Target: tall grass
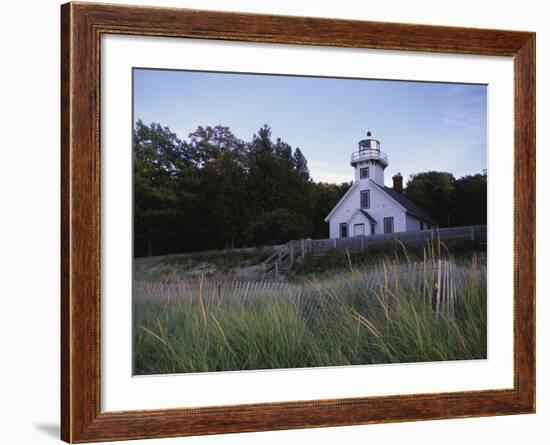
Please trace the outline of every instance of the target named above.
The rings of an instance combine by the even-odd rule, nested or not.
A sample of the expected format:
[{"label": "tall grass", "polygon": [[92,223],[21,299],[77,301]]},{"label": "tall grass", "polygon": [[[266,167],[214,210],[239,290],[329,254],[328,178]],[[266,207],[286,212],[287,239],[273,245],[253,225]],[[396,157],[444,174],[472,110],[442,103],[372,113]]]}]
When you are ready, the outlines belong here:
[{"label": "tall grass", "polygon": [[426,251],[422,262],[413,261],[405,255],[400,258],[387,259],[378,267],[356,267],[350,262],[348,270],[311,278],[291,295],[265,294],[258,298],[236,299],[228,292],[221,292],[216,299],[201,292],[205,279],[199,279],[196,292],[169,298],[162,295],[146,295],[134,299],[134,374],[152,374],[305,367],[475,359],[486,358],[486,266],[474,260],[458,264],[446,251],[432,247]]}]

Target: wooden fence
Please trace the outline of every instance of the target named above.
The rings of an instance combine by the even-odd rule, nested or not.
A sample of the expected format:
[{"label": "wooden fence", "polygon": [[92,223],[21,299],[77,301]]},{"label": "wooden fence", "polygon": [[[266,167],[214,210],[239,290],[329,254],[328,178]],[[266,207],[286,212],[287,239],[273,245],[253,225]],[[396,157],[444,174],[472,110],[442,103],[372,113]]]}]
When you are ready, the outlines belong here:
[{"label": "wooden fence", "polygon": [[447,243],[470,241],[479,244],[487,243],[487,225],[482,225],[468,226],[393,233],[332,239],[319,239],[315,240],[307,239],[296,241],[291,241],[277,248],[274,254],[263,262],[262,269],[265,274],[273,273],[277,277],[281,272],[291,269],[296,261],[303,261],[306,256],[322,256],[331,252],[342,253],[368,253],[368,247],[390,245],[400,242],[409,247],[422,246],[430,242],[439,241]]},{"label": "wooden fence", "polygon": [[385,298],[405,293],[412,298],[422,298],[433,307],[436,314],[454,315],[466,288],[473,282],[486,285],[486,268],[484,264],[461,265],[450,259],[431,259],[423,262],[393,263],[372,266],[363,271],[331,275],[328,282],[315,280],[303,285],[284,282],[276,282],[220,281],[201,278],[173,283],[151,282],[135,282],[133,286],[134,301],[197,302],[207,308],[218,307],[229,304],[237,304],[244,307],[249,307],[266,298],[285,299],[291,303],[300,305],[306,318],[330,306],[325,305],[335,298],[335,293],[346,300],[350,304],[358,304],[357,296],[363,302],[373,299]]},{"label": "wooden fence", "polygon": [[133,287],[133,297],[139,299],[166,299],[170,300],[183,298],[200,299],[205,303],[218,303],[222,301],[230,301],[236,303],[243,304],[257,298],[272,296],[288,298],[298,298],[303,290],[302,286],[285,282],[261,281],[256,282],[246,281],[226,281],[210,280],[198,278],[194,280],[183,280],[175,283],[153,282],[134,282]]},{"label": "wooden fence", "polygon": [[[470,241],[478,243],[486,243],[487,239],[487,225],[472,226],[458,227],[407,232],[403,232],[333,239],[309,240],[303,240],[303,255],[324,255],[331,251],[335,251],[339,253],[361,253],[367,251],[369,246],[380,246],[386,244],[394,243],[398,240],[407,246],[418,246],[423,245],[430,241],[440,240],[442,242],[447,243],[461,241]],[[302,248],[300,252],[302,255]]]}]

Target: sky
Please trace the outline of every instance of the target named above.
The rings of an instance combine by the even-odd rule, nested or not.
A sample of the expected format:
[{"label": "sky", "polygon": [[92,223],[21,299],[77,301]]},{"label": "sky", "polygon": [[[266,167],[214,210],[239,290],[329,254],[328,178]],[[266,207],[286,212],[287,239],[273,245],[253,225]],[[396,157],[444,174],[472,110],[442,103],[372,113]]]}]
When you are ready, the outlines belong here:
[{"label": "sky", "polygon": [[385,183],[391,186],[393,175],[400,171],[406,181],[410,175],[431,170],[451,172],[455,177],[478,173],[487,168],[487,89],[485,85],[289,76],[256,74],[218,73],[169,70],[134,69],[134,121],[140,119],[147,124],[155,122],[168,127],[183,141],[199,126],[227,125],[238,138],[248,142],[264,123],[271,127],[273,140],[279,137],[294,148],[299,147],[308,161],[311,176],[315,182],[341,183],[353,180],[353,169],[349,164],[351,153],[358,150],[358,141],[365,138],[368,130],[380,141],[381,149],[388,157],[389,164],[385,172]]}]

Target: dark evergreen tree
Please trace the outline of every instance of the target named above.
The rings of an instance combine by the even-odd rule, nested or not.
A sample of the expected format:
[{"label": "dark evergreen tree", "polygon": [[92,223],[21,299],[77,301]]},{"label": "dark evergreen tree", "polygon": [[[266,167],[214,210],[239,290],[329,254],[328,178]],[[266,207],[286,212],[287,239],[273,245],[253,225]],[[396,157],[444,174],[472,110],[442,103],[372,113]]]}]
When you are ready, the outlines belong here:
[{"label": "dark evergreen tree", "polygon": [[[311,233],[313,226],[313,186],[310,178],[306,159],[298,149],[293,153],[291,146],[278,138],[274,143],[271,139],[271,129],[265,124],[253,138],[248,150],[248,183],[252,201],[252,210],[248,233],[249,242],[256,244],[260,241],[252,235],[260,232],[257,229],[275,209],[283,209],[289,212],[294,219],[293,228],[300,227],[293,233]],[[276,233],[292,233],[287,229]]]},{"label": "dark evergreen tree", "polygon": [[306,182],[310,181],[310,175],[308,165],[306,159],[299,148],[296,148],[293,156],[293,160],[294,168],[297,174]]}]

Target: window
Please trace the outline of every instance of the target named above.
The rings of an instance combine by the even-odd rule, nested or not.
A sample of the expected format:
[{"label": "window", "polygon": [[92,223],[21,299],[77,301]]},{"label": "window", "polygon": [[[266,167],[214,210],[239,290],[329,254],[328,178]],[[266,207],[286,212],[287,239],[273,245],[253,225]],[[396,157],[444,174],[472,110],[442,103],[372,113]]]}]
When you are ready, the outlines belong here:
[{"label": "window", "polygon": [[370,224],[370,229],[371,235],[375,235],[375,224],[373,223]]},{"label": "window", "polygon": [[384,220],[384,233],[393,233],[394,231],[394,218],[392,217],[385,217]]},{"label": "window", "polygon": [[354,224],[354,236],[364,236],[365,234],[364,224],[362,223],[360,224]]},{"label": "window", "polygon": [[343,238],[347,238],[348,236],[348,227],[347,223],[340,223],[340,237]]},{"label": "window", "polygon": [[366,209],[370,208],[370,190],[365,190],[361,191],[361,209]]},{"label": "window", "polygon": [[420,230],[424,230],[424,223],[422,220],[420,223]]},{"label": "window", "polygon": [[369,167],[363,167],[365,168],[360,168],[360,179],[364,179],[369,178]]}]

